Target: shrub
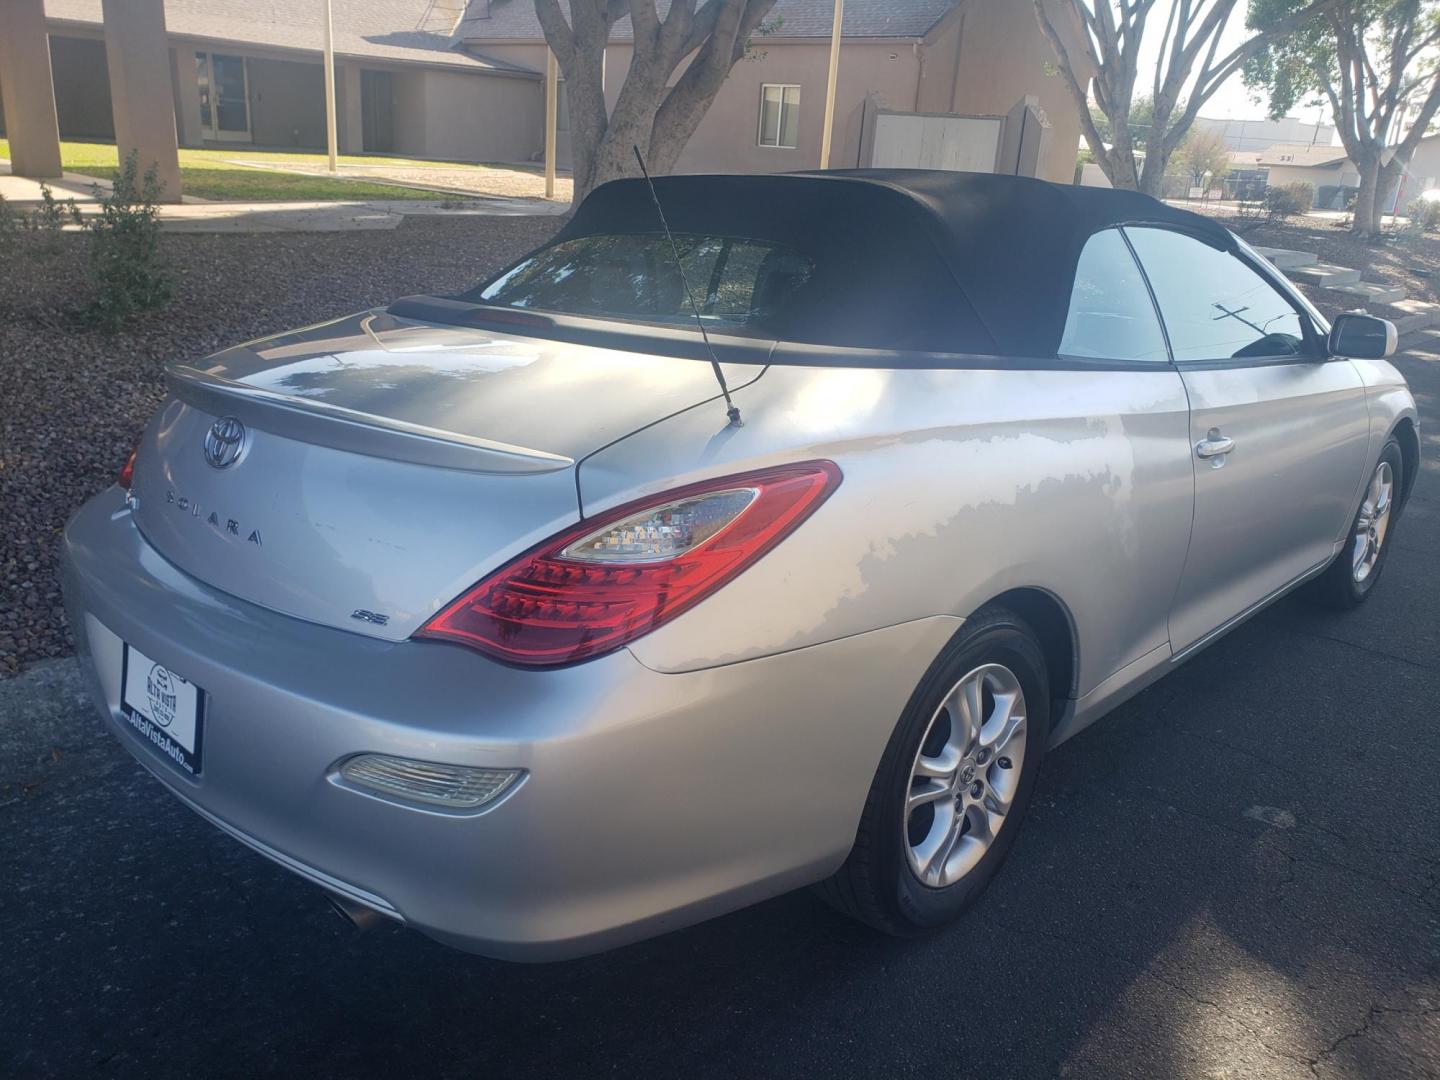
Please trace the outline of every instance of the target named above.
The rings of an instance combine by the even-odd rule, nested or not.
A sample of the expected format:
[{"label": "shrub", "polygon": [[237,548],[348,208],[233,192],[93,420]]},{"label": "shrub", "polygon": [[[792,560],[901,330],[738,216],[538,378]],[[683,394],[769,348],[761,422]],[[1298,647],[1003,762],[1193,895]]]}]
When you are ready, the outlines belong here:
[{"label": "shrub", "polygon": [[170,298],[171,272],[160,248],[160,230],[157,203],[163,189],[153,165],[138,179],[134,152],[124,161],[108,195],[96,185],[95,193],[100,203],[100,214],[88,224],[91,242],[90,253],[91,275],[97,291],[89,311],[91,319],[112,332],[138,312],[161,306]]},{"label": "shrub", "polygon": [[52,247],[67,223],[82,224],[81,214],[73,198],[69,198],[63,203],[57,200],[49,186],[42,181],[40,184],[42,203],[30,216],[28,223],[31,230],[46,237]]},{"label": "shrub", "polygon": [[1265,195],[1266,214],[1272,222],[1283,222],[1294,216],[1308,212],[1314,206],[1315,190],[1313,185],[1302,182],[1268,186]]},{"label": "shrub", "polygon": [[8,254],[14,247],[20,233],[25,226],[24,221],[24,216],[0,193],[0,254]]},{"label": "shrub", "polygon": [[1410,220],[1412,228],[1428,232],[1440,229],[1440,200],[1429,200],[1422,198],[1416,198],[1409,203],[1406,209],[1406,214]]},{"label": "shrub", "polygon": [[81,224],[81,214],[72,197],[62,203],[55,198],[51,188],[42,182],[41,187],[42,205],[30,213],[19,210],[0,194],[0,251],[9,253],[14,250],[22,233],[34,237],[37,242],[33,248],[46,255],[54,254],[59,248],[59,239],[66,224]]},{"label": "shrub", "polygon": [[1235,231],[1245,233],[1253,230],[1268,220],[1268,212],[1266,200],[1262,197],[1254,199],[1242,199],[1237,202],[1235,212],[1236,224]]}]

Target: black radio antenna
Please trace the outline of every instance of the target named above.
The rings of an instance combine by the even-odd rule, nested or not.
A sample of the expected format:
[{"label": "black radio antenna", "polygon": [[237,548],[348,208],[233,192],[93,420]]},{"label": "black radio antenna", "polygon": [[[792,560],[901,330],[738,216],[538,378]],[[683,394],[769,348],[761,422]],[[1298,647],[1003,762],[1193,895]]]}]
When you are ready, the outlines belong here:
[{"label": "black radio antenna", "polygon": [[711,344],[698,306],[688,284],[679,251],[665,217],[661,203],[638,146],[632,144],[633,151],[648,187],[660,221],[673,255],[686,297],[695,319],[724,399],[730,424],[737,428],[743,426],[739,408],[733,403],[723,371]]}]

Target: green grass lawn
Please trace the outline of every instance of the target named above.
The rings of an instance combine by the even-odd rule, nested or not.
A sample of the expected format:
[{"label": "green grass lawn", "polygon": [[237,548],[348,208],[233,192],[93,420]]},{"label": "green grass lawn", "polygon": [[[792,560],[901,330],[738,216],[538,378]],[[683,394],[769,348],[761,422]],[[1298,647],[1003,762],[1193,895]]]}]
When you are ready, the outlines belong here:
[{"label": "green grass lawn", "polygon": [[[384,199],[446,200],[456,198],[453,194],[354,180],[281,173],[233,164],[230,159],[274,159],[279,165],[288,162],[326,162],[325,154],[284,153],[273,154],[247,146],[237,146],[233,149],[179,149],[183,193],[207,199],[245,201],[282,201]],[[113,144],[61,142],[61,153],[64,170],[107,180],[115,178],[119,168],[117,149]],[[384,162],[397,163],[392,158],[345,155],[340,159],[348,163]],[[9,158],[8,141],[0,138],[0,158]]]}]

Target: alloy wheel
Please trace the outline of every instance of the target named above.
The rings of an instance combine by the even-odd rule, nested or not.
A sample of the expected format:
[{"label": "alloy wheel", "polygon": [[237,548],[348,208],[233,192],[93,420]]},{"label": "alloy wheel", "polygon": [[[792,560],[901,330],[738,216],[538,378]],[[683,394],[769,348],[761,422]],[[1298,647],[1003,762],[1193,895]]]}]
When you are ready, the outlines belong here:
[{"label": "alloy wheel", "polygon": [[960,880],[975,867],[992,845],[1009,812],[1018,789],[1026,742],[1026,713],[1024,693],[1017,676],[1003,665],[990,663],[970,671],[951,689],[931,718],[914,759],[904,815],[905,847],[910,868],[920,883],[941,889]]},{"label": "alloy wheel", "polygon": [[1392,509],[1394,489],[1394,475],[1390,462],[1382,460],[1376,469],[1357,517],[1352,546],[1352,573],[1356,583],[1363,582],[1373,573],[1385,541]]}]

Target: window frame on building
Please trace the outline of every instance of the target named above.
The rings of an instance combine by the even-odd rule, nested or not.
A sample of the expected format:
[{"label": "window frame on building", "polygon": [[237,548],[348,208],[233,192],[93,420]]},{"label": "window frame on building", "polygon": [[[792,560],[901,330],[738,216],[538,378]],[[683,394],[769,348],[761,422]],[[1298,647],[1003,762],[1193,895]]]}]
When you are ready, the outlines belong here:
[{"label": "window frame on building", "polygon": [[[757,147],[768,149],[793,150],[798,149],[800,96],[801,84],[762,83],[760,89],[759,108],[757,122]],[[780,91],[779,108],[775,125],[774,142],[765,142],[767,94],[771,89]],[[793,143],[784,143],[785,119],[787,105],[787,96],[790,91],[794,92],[793,101],[788,103],[788,107],[793,109],[794,122],[792,129]]]}]

